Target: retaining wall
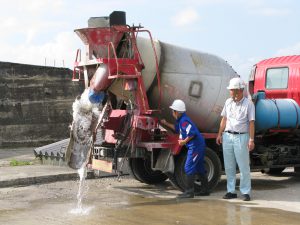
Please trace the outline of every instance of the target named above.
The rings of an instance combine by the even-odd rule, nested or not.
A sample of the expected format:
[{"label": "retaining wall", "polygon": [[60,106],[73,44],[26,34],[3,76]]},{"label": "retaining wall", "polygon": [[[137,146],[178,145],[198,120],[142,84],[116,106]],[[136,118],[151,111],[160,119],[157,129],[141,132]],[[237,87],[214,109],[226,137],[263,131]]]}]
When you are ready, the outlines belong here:
[{"label": "retaining wall", "polygon": [[72,122],[72,104],[76,96],[82,93],[83,89],[83,82],[74,82],[71,80],[72,76],[72,70],[65,68],[48,67],[4,62],[0,62],[0,147],[37,146],[47,144],[67,138],[69,135],[68,125]]}]

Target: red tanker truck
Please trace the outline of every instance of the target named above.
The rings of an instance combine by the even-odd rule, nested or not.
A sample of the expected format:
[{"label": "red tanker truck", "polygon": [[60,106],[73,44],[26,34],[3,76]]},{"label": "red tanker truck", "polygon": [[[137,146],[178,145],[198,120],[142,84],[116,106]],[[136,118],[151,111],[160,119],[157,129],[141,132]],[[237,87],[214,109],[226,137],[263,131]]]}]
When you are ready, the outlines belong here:
[{"label": "red tanker truck", "polygon": [[[128,165],[133,178],[145,183],[154,184],[170,179],[173,185],[183,191],[186,187],[186,179],[184,171],[186,149],[177,145],[178,136],[164,129],[159,123],[160,117],[172,120],[169,108],[174,99],[181,99],[185,101],[188,113],[206,139],[207,148],[205,162],[210,188],[214,188],[218,183],[223,169],[222,147],[216,145],[215,141],[220,121],[220,113],[229,94],[226,88],[230,79],[238,75],[226,61],[214,55],[172,45],[153,39],[149,31],[140,26],[127,26],[125,12],[115,11],[107,17],[91,18],[88,22],[89,27],[75,30],[87,49],[83,58],[80,50],[77,51],[73,80],[85,82],[85,92],[73,104],[74,111],[70,142],[66,154],[66,159],[70,167],[77,169],[88,164],[93,170],[118,171],[120,159],[128,159]],[[249,79],[249,92],[256,106],[256,148],[250,155],[252,169],[267,169],[269,173],[278,173],[287,167],[300,168],[300,140],[299,136],[300,112],[300,56],[286,56],[261,61],[254,66]],[[196,189],[201,187],[201,180],[196,180]]]},{"label": "red tanker truck", "polygon": [[299,111],[300,99],[300,55],[292,55],[272,58],[263,60],[253,66],[249,79],[249,91],[255,103],[256,109],[256,147],[251,156],[251,163],[252,168],[258,168],[266,170],[270,174],[279,174],[287,167],[294,167],[295,172],[299,172],[300,166],[300,132],[299,127],[300,115]]}]

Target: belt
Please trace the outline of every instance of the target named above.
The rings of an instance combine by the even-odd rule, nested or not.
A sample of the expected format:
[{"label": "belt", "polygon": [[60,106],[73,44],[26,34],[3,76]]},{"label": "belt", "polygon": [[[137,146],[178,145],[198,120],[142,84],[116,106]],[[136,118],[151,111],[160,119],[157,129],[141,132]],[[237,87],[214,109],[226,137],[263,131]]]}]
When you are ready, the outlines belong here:
[{"label": "belt", "polygon": [[226,132],[232,134],[246,134],[248,132],[237,132],[228,130],[224,132]]}]

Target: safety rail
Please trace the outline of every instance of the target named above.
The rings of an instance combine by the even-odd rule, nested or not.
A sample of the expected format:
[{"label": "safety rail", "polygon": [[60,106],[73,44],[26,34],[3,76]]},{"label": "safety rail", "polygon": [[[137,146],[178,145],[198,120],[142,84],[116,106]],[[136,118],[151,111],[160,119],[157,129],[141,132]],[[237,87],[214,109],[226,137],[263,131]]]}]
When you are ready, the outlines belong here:
[{"label": "safety rail", "polygon": [[115,59],[117,71],[117,74],[120,72],[118,71],[119,67],[117,55],[116,53],[115,48],[112,42],[109,42],[108,45],[108,66],[109,64],[108,69],[109,73],[109,77],[111,76],[110,65],[110,58],[111,60],[110,55],[110,46],[112,47],[113,53],[115,57],[114,59]]},{"label": "safety rail", "polygon": [[[158,109],[160,109],[161,105],[162,93],[161,88],[160,77],[161,79],[160,75],[158,61],[157,53],[155,48],[153,39],[150,31],[148,30],[142,30],[138,29],[136,32],[136,36],[135,37],[136,39],[139,32],[144,32],[148,33],[151,43],[152,48],[154,53],[155,59],[156,72],[158,88],[159,92],[159,98],[158,105]],[[138,55],[139,53],[139,58],[141,58],[138,49],[137,50]]]},{"label": "safety rail", "polygon": [[[81,77],[81,71],[78,67],[77,69],[76,67],[81,60],[81,49],[77,49],[76,54],[75,63],[73,64],[75,64],[73,72],[72,81],[79,81],[84,80]],[[76,74],[78,74],[78,78],[76,78]],[[79,57],[79,61],[78,59]]]}]

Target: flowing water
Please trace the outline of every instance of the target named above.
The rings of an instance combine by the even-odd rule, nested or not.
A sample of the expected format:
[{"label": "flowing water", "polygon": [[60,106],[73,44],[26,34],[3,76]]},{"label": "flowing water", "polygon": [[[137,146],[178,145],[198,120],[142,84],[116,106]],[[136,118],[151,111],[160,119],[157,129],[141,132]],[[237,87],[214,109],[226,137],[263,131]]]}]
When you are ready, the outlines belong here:
[{"label": "flowing water", "polygon": [[87,170],[85,166],[77,170],[78,174],[80,179],[79,180],[77,196],[77,207],[71,210],[70,211],[71,214],[84,215],[88,215],[91,210],[94,207],[83,206],[83,200],[84,196],[86,196],[88,192],[88,186],[86,182],[85,181],[86,175]]}]

